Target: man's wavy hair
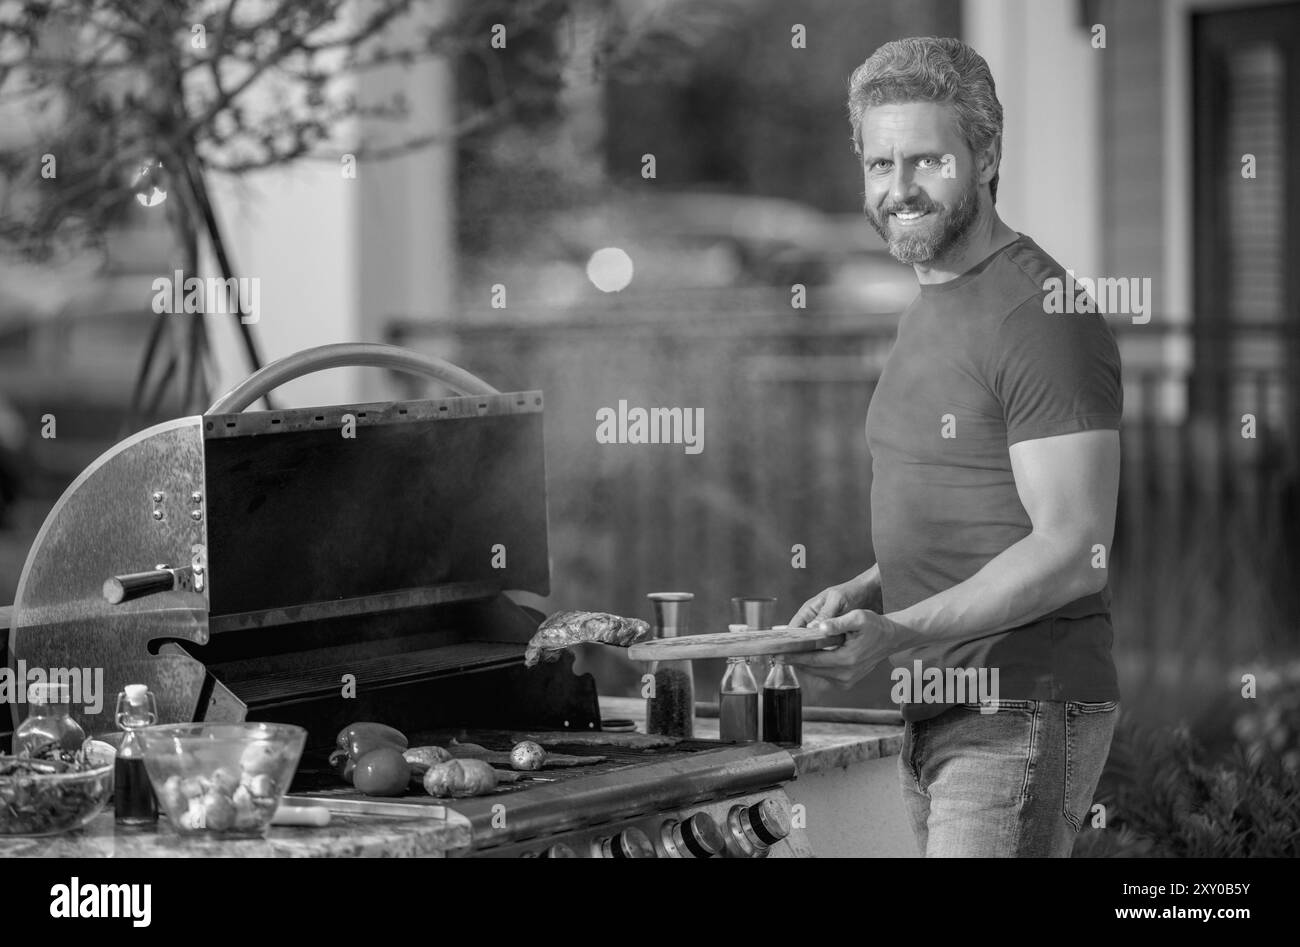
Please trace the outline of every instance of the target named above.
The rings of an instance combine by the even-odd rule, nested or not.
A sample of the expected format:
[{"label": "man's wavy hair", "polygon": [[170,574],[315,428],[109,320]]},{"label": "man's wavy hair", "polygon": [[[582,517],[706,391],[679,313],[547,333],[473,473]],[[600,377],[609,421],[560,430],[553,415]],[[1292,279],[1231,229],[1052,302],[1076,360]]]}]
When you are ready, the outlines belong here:
[{"label": "man's wavy hair", "polygon": [[[912,37],[887,43],[878,48],[850,77],[848,103],[854,153],[861,155],[861,127],[865,110],[873,106],[923,101],[951,105],[955,110],[959,132],[972,152],[980,151],[1002,135],[1003,111],[996,94],[994,81],[986,61],[969,46],[957,39],[933,37]],[[1000,172],[996,172],[990,182],[991,197],[995,203]]]}]

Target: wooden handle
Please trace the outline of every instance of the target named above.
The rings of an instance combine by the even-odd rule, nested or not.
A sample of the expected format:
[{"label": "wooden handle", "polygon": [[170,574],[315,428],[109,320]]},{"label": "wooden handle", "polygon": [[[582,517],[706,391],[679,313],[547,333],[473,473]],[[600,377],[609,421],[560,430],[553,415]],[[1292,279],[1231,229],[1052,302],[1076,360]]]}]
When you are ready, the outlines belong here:
[{"label": "wooden handle", "polygon": [[740,631],[652,640],[632,645],[629,649],[629,658],[639,661],[658,661],[770,655],[811,651],[842,644],[845,637],[844,633],[827,632],[806,628],[777,627],[772,629]]},{"label": "wooden handle", "polygon": [[111,604],[119,604],[125,601],[160,592],[172,590],[176,584],[176,577],[173,570],[162,569],[111,577],[103,583],[103,597]]}]

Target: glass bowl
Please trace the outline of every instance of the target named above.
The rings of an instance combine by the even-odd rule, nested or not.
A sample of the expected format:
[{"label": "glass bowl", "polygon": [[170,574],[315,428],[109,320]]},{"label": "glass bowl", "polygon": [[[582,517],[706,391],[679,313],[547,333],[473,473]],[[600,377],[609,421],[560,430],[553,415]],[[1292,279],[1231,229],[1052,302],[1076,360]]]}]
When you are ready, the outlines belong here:
[{"label": "glass bowl", "polygon": [[[98,815],[112,795],[114,782],[114,753],[112,747],[91,742],[84,748],[93,768],[77,772],[55,772],[54,765],[10,756],[0,756],[0,836],[15,837],[48,836],[80,828]],[[34,769],[50,770],[46,772],[33,772]]]},{"label": "glass bowl", "polygon": [[178,834],[228,838],[265,838],[272,818],[293,777],[306,740],[307,730],[297,726],[266,723],[238,723],[234,724],[178,724],[148,727],[139,731],[144,753],[144,763],[161,810]]}]

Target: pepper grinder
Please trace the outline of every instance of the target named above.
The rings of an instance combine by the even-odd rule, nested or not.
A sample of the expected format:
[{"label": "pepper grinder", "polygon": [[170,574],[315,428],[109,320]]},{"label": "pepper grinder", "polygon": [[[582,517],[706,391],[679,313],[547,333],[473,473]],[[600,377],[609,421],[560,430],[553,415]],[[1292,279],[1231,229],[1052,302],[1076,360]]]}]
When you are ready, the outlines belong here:
[{"label": "pepper grinder", "polygon": [[[653,687],[647,698],[647,733],[686,738],[693,738],[694,698],[693,668],[690,660],[653,661],[650,666]],[[652,593],[647,596],[653,604],[655,634],[657,638],[668,638],[686,635],[689,630],[689,606],[695,595],[683,592]]]},{"label": "pepper grinder", "polygon": [[766,630],[772,628],[772,620],[777,599],[773,597],[756,597],[740,596],[731,598],[732,614],[732,623],[737,624],[743,624],[750,630]]}]

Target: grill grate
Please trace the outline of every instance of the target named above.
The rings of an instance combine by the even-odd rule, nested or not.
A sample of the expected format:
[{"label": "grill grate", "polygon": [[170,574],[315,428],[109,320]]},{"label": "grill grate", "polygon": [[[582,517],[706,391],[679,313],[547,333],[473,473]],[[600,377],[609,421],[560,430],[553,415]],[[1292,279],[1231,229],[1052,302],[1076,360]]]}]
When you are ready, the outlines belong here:
[{"label": "grill grate", "polygon": [[[500,783],[490,796],[511,794],[542,786],[552,786],[633,767],[655,764],[701,752],[716,750],[731,745],[714,740],[685,740],[671,746],[653,749],[641,749],[613,746],[599,746],[560,744],[550,747],[547,751],[576,756],[602,756],[607,759],[598,764],[543,770],[536,774],[550,782],[526,779],[513,783]],[[293,782],[292,791],[332,796],[366,798],[356,790],[341,784],[339,778],[320,761],[304,759]],[[486,730],[461,730],[454,733],[443,731],[409,734],[413,746],[443,743],[452,735],[462,742],[475,743],[492,750],[509,750],[513,745],[510,739],[512,731]],[[413,786],[406,796],[414,800],[430,799]]]}]

